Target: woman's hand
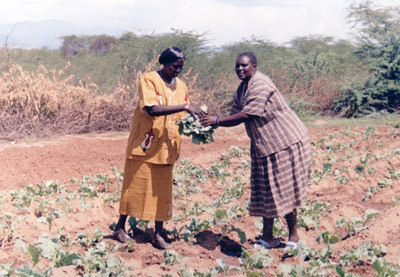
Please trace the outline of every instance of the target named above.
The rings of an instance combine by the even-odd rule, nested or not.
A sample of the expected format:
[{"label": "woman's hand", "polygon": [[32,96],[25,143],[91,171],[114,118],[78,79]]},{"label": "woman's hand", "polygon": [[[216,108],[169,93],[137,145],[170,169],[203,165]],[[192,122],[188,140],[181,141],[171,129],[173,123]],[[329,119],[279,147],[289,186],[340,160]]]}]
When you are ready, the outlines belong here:
[{"label": "woman's hand", "polygon": [[185,108],[186,110],[186,111],[190,113],[193,116],[201,116],[206,115],[206,112],[202,110],[198,107],[193,105],[189,105]]},{"label": "woman's hand", "polygon": [[212,116],[207,114],[200,116],[200,123],[204,126],[208,126],[215,125],[217,124],[216,120],[217,122],[217,118],[216,116]]}]

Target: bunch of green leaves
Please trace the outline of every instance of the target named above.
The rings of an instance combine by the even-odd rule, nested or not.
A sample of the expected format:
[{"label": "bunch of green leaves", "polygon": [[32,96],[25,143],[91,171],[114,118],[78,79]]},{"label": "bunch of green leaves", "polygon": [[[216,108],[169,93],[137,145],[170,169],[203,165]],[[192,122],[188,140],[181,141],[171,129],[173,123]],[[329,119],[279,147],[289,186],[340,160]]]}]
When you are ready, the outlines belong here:
[{"label": "bunch of green leaves", "polygon": [[179,127],[179,133],[187,136],[192,137],[192,143],[197,144],[201,143],[206,144],[210,143],[214,141],[213,137],[213,133],[217,126],[203,126],[200,122],[198,116],[193,116],[189,113],[185,114],[178,123]]}]

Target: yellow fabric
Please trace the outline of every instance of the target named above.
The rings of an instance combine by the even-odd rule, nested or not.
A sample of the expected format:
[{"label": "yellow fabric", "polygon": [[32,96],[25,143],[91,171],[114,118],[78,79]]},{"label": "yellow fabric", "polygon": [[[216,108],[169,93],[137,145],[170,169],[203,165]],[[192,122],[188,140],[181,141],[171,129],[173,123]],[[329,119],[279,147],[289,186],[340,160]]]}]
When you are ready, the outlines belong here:
[{"label": "yellow fabric", "polygon": [[[181,105],[188,102],[187,89],[186,85],[179,78],[175,78],[175,83],[169,87],[162,79],[156,71],[144,74],[140,79],[139,92],[139,100],[138,105],[134,114],[126,152],[127,158],[136,159],[156,164],[174,164],[179,155],[180,145],[180,138],[179,129],[176,123],[182,116],[184,112],[163,116],[157,116],[153,117],[148,114],[145,109],[146,106],[161,105]],[[149,146],[146,150],[144,146]]]},{"label": "yellow fabric", "polygon": [[126,159],[123,184],[122,195],[120,203],[120,214],[132,216],[142,220],[161,221],[165,221],[171,219],[172,215],[172,187],[173,165],[161,165],[148,163],[138,160],[130,159]]}]

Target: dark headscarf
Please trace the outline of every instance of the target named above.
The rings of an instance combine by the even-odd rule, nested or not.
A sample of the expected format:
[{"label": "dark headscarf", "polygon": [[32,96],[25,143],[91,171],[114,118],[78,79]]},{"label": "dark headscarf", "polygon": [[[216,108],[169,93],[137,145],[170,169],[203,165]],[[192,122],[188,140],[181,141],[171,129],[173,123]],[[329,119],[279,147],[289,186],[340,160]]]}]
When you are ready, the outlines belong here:
[{"label": "dark headscarf", "polygon": [[182,50],[177,47],[172,47],[165,49],[161,54],[159,58],[159,63],[165,65],[165,64],[172,63],[180,59],[185,59],[185,57],[182,51]]}]

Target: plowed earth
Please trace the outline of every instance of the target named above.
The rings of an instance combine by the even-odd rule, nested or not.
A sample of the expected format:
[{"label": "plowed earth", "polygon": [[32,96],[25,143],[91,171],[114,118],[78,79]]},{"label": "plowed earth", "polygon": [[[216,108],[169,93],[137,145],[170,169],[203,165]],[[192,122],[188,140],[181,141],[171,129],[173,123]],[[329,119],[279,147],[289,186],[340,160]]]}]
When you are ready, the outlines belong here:
[{"label": "plowed earth", "polygon": [[[387,252],[384,258],[392,264],[396,264],[400,256],[400,142],[399,129],[388,127],[327,127],[322,123],[308,127],[313,147],[313,170],[308,191],[308,201],[329,202],[329,209],[319,218],[319,228],[300,227],[301,239],[310,247],[316,250],[327,246],[316,242],[317,236],[324,231],[340,234],[341,241],[333,245],[332,260],[340,263],[340,252],[359,248],[363,242],[371,242],[375,245],[386,245]],[[102,194],[86,200],[85,210],[77,199],[66,203],[72,211],[54,219],[49,230],[49,225],[38,220],[37,204],[33,203],[27,208],[17,208],[10,192],[24,189],[20,185],[41,184],[46,180],[58,180],[70,191],[77,191],[79,186],[70,183],[71,179],[81,180],[83,176],[111,175],[111,167],[123,169],[127,132],[102,135],[68,136],[48,139],[12,142],[6,141],[0,143],[0,189],[3,195],[0,199],[1,213],[10,215],[15,226],[10,236],[3,225],[0,231],[0,264],[13,263],[13,269],[25,263],[33,266],[31,258],[15,246],[18,239],[33,244],[44,233],[54,236],[63,227],[72,241],[78,233],[85,232],[92,234],[97,227],[110,236],[109,226],[118,220],[118,201],[104,203]],[[192,245],[181,239],[172,242],[172,249],[184,257],[179,261],[193,271],[204,272],[217,265],[215,259],[222,259],[230,266],[241,266],[235,253],[227,251],[218,238],[219,228],[202,232],[197,238],[197,242]],[[217,129],[214,136],[215,142],[208,145],[194,145],[189,138],[184,137],[180,157],[190,159],[191,163],[204,169],[221,160],[221,155],[229,152],[232,146],[249,147],[249,140],[243,127]],[[135,242],[132,251],[116,251],[117,257],[124,261],[129,274],[140,276],[162,276],[166,274],[177,277],[180,264],[164,265],[163,250],[155,249],[145,236],[133,235]],[[253,250],[253,244],[260,232],[255,225],[256,219],[248,216],[246,210],[242,216],[237,218],[234,225],[246,233],[247,241],[241,245],[236,232],[229,233],[225,238],[233,244],[231,250],[237,245]],[[338,227],[335,221],[357,217],[364,218],[366,210],[375,209],[379,214],[367,223],[363,229],[350,236],[345,227]],[[208,203],[223,193],[223,186],[215,184],[214,180],[208,180],[203,184],[199,184],[203,191],[189,196],[194,201]],[[279,248],[268,251],[275,258],[270,266],[260,270],[267,276],[274,276],[279,272],[284,252]],[[362,276],[374,275],[371,264],[367,259],[364,264],[345,267],[345,272],[354,272]],[[72,265],[54,268],[53,276],[78,276],[82,268]],[[118,193],[120,181],[111,176],[111,184],[104,190]],[[35,268],[42,271],[52,264],[47,258],[41,258]],[[249,170],[241,179],[248,184],[246,193],[238,202],[242,203],[249,195]],[[176,223],[173,219],[164,226],[169,230],[190,222]],[[304,263],[296,256],[283,261],[292,265]],[[184,199],[181,195],[174,202],[174,214]],[[110,238],[103,238],[108,243],[120,248],[120,243]],[[85,250],[76,248],[77,253]],[[248,156],[238,158],[249,160]],[[388,181],[382,186],[382,180]],[[150,232],[154,226],[150,223]],[[284,243],[288,238],[282,237]]]}]

